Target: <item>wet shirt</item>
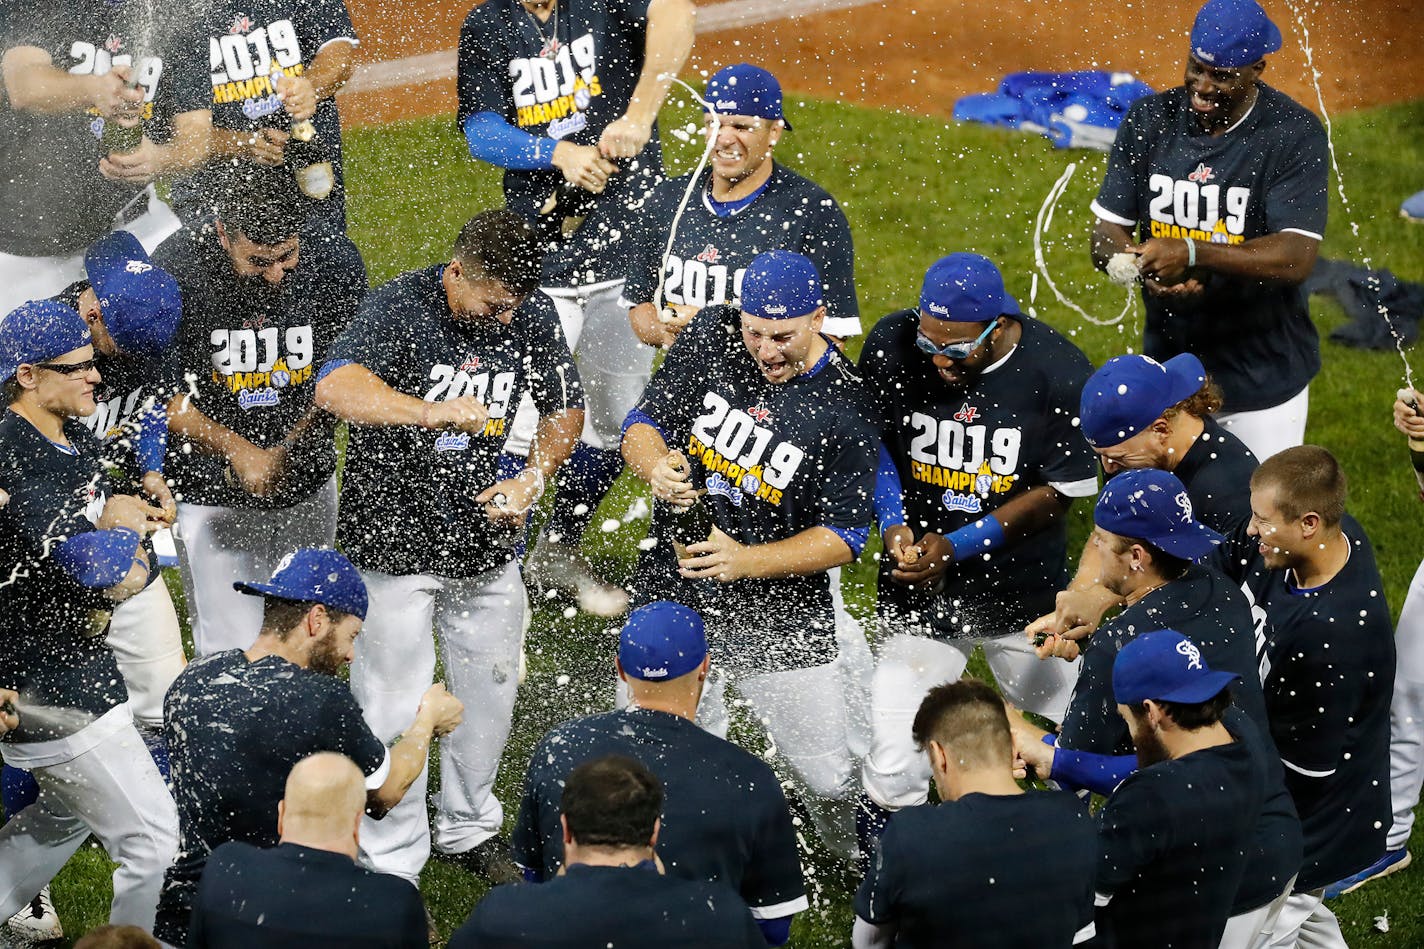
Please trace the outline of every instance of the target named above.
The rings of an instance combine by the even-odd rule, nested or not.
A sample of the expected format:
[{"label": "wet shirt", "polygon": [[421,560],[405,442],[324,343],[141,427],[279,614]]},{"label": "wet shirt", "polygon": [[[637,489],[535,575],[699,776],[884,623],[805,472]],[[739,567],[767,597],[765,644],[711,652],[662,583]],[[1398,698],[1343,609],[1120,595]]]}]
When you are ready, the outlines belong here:
[{"label": "wet shirt", "polygon": [[691,178],[690,174],[660,184],[639,216],[629,247],[629,263],[623,297],[632,305],[654,302],[661,270],[663,302],[698,307],[727,303],[740,307],[740,287],[746,268],[759,253],[780,248],[809,256],[821,274],[828,313],[823,329],[829,335],[842,337],[860,334],[859,311],[854,282],[854,249],[848,222],[834,198],[819,186],[783,166],[775,164],[771,176],[751,203],[722,216],[716,212],[711,198],[711,171],[703,172],[678,226],[671,250],[667,245],[671,225]]},{"label": "wet shirt", "polygon": [[[875,438],[863,385],[853,365],[829,343],[820,362],[783,385],[768,383],[742,341],[739,310],[724,304],[702,310],[682,332],[634,412],[660,429],[669,448],[683,452],[691,462],[691,484],[702,490],[713,523],[741,544],[756,545],[786,539],[813,527],[826,527],[844,536],[865,531],[872,516]],[[826,573],[775,579],[747,578],[728,583],[679,577],[665,511],[659,504],[649,533],[659,541],[640,556],[632,592],[639,603],[668,598],[699,610],[707,619],[714,660],[760,671],[778,671],[827,663],[835,657],[834,614]]]},{"label": "wet shirt", "polygon": [[894,926],[896,949],[965,945],[988,949],[1034,947],[1069,949],[1079,932],[1093,923],[1093,880],[1098,858],[1097,828],[1084,803],[1068,792],[1051,791],[1009,795],[967,794],[955,801],[906,808],[895,813],[881,836],[875,858],[854,899],[855,915],[869,923]]},{"label": "wet shirt", "polygon": [[[927,532],[948,533],[973,523],[1034,487],[1052,484],[1070,498],[1095,495],[1097,460],[1076,423],[1081,391],[1093,368],[1080,350],[1048,325],[1027,317],[1020,320],[1022,335],[1016,349],[966,387],[949,387],[938,374],[929,356],[916,347],[919,315],[907,309],[883,317],[867,336],[859,364],[874,403],[879,437],[894,463],[901,483],[906,523],[917,538]],[[1053,593],[1064,585],[1066,570],[1066,525],[1061,517],[1056,524],[988,556],[959,561],[947,571],[942,593],[915,592],[889,578],[889,561],[882,558],[879,594],[880,611],[924,624],[940,636],[997,635],[1022,628],[1031,620],[1053,609]]]},{"label": "wet shirt", "polygon": [[[0,188],[0,252],[25,256],[74,255],[112,229],[117,214],[134,217],[146,207],[141,188],[104,179],[98,172],[104,119],[92,108],[55,115],[8,109],[10,133],[0,138],[0,168],[4,168],[4,186]],[[48,52],[55,68],[74,75],[104,75],[116,66],[131,65],[144,96],[145,134],[155,141],[167,141],[173,115],[207,108],[201,62],[185,54],[189,11],[160,4],[160,23],[150,44],[140,18],[144,3],[116,4],[110,0],[7,0],[0,32],[3,47],[32,46]]]},{"label": "wet shirt", "polygon": [[1098,937],[1107,945],[1130,949],[1215,949],[1220,941],[1253,847],[1264,787],[1260,765],[1244,743],[1235,741],[1149,766],[1133,773],[1118,786],[1099,813],[1100,853],[1096,878]]},{"label": "wet shirt", "polygon": [[1347,514],[1340,525],[1350,545],[1350,558],[1336,576],[1320,587],[1304,591],[1296,586],[1293,571],[1267,569],[1244,523],[1218,551],[1214,559],[1247,593],[1257,614],[1257,653],[1273,739],[1286,770],[1286,782],[1299,812],[1305,836],[1305,861],[1295,888],[1301,892],[1325,886],[1362,869],[1383,855],[1392,812],[1389,785],[1389,712],[1395,669],[1394,630],[1372,548],[1361,526]]},{"label": "wet shirt", "polygon": [[[298,265],[275,290],[259,278],[240,278],[213,232],[183,230],[170,237],[154,255],[154,263],[175,276],[182,294],[183,313],[175,345],[182,389],[204,415],[264,449],[279,445],[291,435],[298,422],[314,412],[315,376],[334,340],[354,316],[367,289],[366,269],[356,248],[344,235],[315,236],[303,231]],[[187,446],[186,439],[175,433],[170,436],[166,470],[187,503],[244,508],[285,508],[313,495],[335,472],[334,418],[318,411],[290,446],[288,473],[272,498],[256,498],[229,479],[226,460]]]},{"label": "wet shirt", "polygon": [[1249,493],[1250,478],[1258,466],[1258,460],[1238,437],[1225,429],[1213,417],[1203,418],[1203,431],[1171,472],[1184,484],[1197,520],[1220,533],[1227,533],[1250,514]]},{"label": "wet shirt", "polygon": [[160,900],[160,939],[181,946],[198,880],[212,848],[234,839],[266,848],[278,844],[277,811],[291,767],[304,758],[321,751],[339,752],[352,759],[367,778],[367,788],[380,786],[389,768],[387,749],[369,728],[348,685],[339,678],[305,669],[274,655],[250,663],[242,650],[230,650],[193,660],[172,684],[164,700],[164,732],[170,755],[172,789],[179,816],[180,853],[168,872]]},{"label": "wet shirt", "polygon": [[[472,115],[490,111],[528,134],[583,145],[596,145],[605,127],[625,113],[643,67],[648,0],[556,0],[556,14],[542,24],[516,0],[489,0],[473,7],[462,28],[458,50],[458,120],[461,125]],[[544,283],[553,286],[577,286],[622,279],[626,269],[623,240],[652,188],[661,180],[662,158],[656,125],[648,144],[636,158],[623,161],[572,240],[554,242],[545,261]],[[545,202],[564,182],[561,171],[550,169],[504,171],[505,204],[533,223]]]},{"label": "wet shirt", "polygon": [[516,312],[508,327],[493,319],[462,321],[452,316],[441,281],[443,265],[401,275],[368,295],[354,320],[330,348],[328,367],[357,362],[398,392],[434,403],[472,395],[488,406],[490,418],[481,434],[432,430],[411,426],[350,426],[338,526],[339,545],[359,568],[397,575],[428,574],[459,579],[475,576],[512,559],[514,550],[491,525],[477,496],[498,480],[498,458],[522,395],[529,392],[541,417],[584,406],[578,373],[548,296],[535,292]]},{"label": "wet shirt", "polygon": [[[1199,132],[1183,85],[1140,100],[1131,107],[1116,136],[1104,181],[1092,210],[1100,218],[1137,230],[1139,239],[1192,237],[1197,242],[1237,245],[1268,234],[1294,232],[1321,240],[1326,226],[1329,169],[1325,131],[1315,115],[1275,89],[1258,82],[1258,98],[1246,117],[1226,133],[1215,137]],[[1143,292],[1146,315],[1144,351],[1160,362],[1185,351],[1196,354],[1223,392],[1226,412],[1252,411],[1281,404],[1302,390],[1320,369],[1319,343],[1302,285],[1240,279],[1204,269],[1192,274],[1205,285],[1201,295],[1176,300]]]},{"label": "wet shirt", "polygon": [[[204,7],[192,35],[195,46],[188,52],[208,64],[209,103],[215,128],[250,131],[266,128],[289,129],[292,121],[277,98],[274,74],[303,77],[317,54],[334,41],[356,43],[356,34],[344,0],[220,0]],[[325,159],[331,162],[336,186],[318,205],[319,213],[344,224],[344,196],[340,123],[334,98],[319,99],[312,122]],[[206,213],[201,191],[211,183],[212,175],[199,172],[172,183],[173,203],[185,217]]]},{"label": "wet shirt", "polygon": [[662,781],[665,791],[657,851],[669,875],[727,885],[739,893],[758,919],[787,917],[808,907],[793,823],[780,785],[768,764],[680,716],[664,712],[632,708],[573,720],[553,729],[532,752],[512,841],[514,859],[523,866],[540,871],[545,881],[553,879],[564,859],[560,818],[562,793],[567,776],[579,763],[609,754],[629,755],[644,763]]},{"label": "wet shirt", "polygon": [[0,486],[10,493],[10,502],[0,510],[0,664],[0,683],[19,692],[24,706],[49,709],[53,714],[21,715],[20,726],[2,739],[11,742],[45,741],[71,734],[129,698],[105,635],[112,604],[97,590],[87,589],[69,576],[50,556],[55,543],[91,530],[110,490],[102,465],[102,446],[76,419],[65,422],[65,434],[75,453],[63,451],[17,414],[6,410],[0,414]]},{"label": "wet shirt", "polygon": [[449,949],[513,949],[530,945],[548,949],[587,949],[594,946],[621,949],[765,949],[767,943],[755,921],[733,891],[721,885],[660,875],[650,862],[633,867],[572,866],[564,876],[539,885],[507,885],[494,888],[475,907],[467,921],[450,937]]}]

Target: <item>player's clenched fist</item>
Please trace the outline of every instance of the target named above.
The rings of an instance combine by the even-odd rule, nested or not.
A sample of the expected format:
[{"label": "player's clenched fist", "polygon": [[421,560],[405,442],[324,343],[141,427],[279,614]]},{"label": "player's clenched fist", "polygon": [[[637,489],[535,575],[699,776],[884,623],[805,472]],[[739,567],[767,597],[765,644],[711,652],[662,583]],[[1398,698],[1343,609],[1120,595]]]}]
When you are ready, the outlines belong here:
[{"label": "player's clenched fist", "polygon": [[624,115],[608,125],[604,130],[600,138],[598,148],[603,155],[609,158],[632,158],[639,154],[651,138],[651,129],[650,125]]},{"label": "player's clenched fist", "polygon": [[555,147],[551,161],[561,172],[567,182],[592,193],[601,193],[606,185],[609,177],[618,172],[618,166],[601,156],[598,147],[581,145],[561,140]]},{"label": "player's clenched fist", "polygon": [[285,110],[294,121],[310,120],[316,113],[317,98],[314,88],[309,80],[304,77],[297,77],[284,75],[278,79],[276,87],[278,96]]},{"label": "player's clenched fist", "polygon": [[167,527],[169,523],[164,509],[147,504],[140,497],[129,495],[113,495],[107,501],[96,526],[102,530],[118,528],[126,528],[142,535]]},{"label": "player's clenched fist", "polygon": [[1424,439],[1424,414],[1421,414],[1421,407],[1424,407],[1424,396],[1412,389],[1404,388],[1398,390],[1394,410],[1394,425],[1400,432],[1411,438]]},{"label": "player's clenched fist", "polygon": [[896,581],[913,587],[935,581],[943,575],[955,558],[952,544],[941,534],[929,531],[916,542],[912,531],[904,525],[897,525],[886,529],[883,536],[886,553],[896,561],[891,571],[891,577]]},{"label": "player's clenched fist", "polygon": [[132,127],[140,121],[144,95],[143,88],[128,85],[131,75],[130,66],[115,66],[107,73],[90,77],[95,86],[92,101],[97,112],[108,121],[115,121],[127,127]]},{"label": "player's clenched fist", "polygon": [[694,489],[690,480],[690,463],[684,454],[678,451],[669,451],[654,467],[648,480],[655,498],[668,502],[677,507],[690,507],[696,500],[699,492]]},{"label": "player's clenched fist", "polygon": [[442,429],[452,429],[473,434],[482,432],[489,419],[489,408],[473,396],[465,396],[442,402],[431,403],[422,420],[424,427]]},{"label": "player's clenched fist", "polygon": [[422,696],[417,715],[426,717],[431,726],[432,732],[437,738],[454,730],[463,720],[464,704],[449,692],[443,683],[438,682],[431,685]]}]

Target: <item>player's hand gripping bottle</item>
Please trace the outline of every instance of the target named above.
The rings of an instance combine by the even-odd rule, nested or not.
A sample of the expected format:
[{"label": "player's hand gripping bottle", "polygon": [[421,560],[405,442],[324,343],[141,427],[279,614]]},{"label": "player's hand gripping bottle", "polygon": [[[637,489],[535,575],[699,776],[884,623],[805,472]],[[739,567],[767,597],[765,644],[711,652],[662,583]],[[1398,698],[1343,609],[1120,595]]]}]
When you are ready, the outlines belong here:
[{"label": "player's hand gripping bottle", "polygon": [[[664,516],[659,519],[667,524],[674,549],[679,559],[687,558],[687,546],[709,540],[713,526],[710,508],[701,493],[691,506],[681,507],[665,502],[659,502],[664,509]],[[686,473],[690,467],[686,457],[675,451],[669,453],[668,460],[670,466],[679,471]]]}]

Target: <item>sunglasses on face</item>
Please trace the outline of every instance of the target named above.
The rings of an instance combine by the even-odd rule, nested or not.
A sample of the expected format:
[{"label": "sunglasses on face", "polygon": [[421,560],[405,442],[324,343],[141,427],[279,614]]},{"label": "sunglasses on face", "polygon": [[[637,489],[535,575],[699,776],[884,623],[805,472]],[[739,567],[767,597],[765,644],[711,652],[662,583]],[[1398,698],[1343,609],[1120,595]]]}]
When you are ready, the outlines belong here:
[{"label": "sunglasses on face", "polygon": [[96,360],[91,358],[80,362],[72,363],[35,363],[36,368],[46,369],[67,376],[79,373],[86,373],[96,367]]},{"label": "sunglasses on face", "polygon": [[922,351],[931,356],[939,355],[954,360],[962,360],[972,355],[998,326],[997,321],[991,321],[984,331],[974,340],[969,342],[953,343],[940,347],[931,340],[921,331],[917,333],[916,345]]}]

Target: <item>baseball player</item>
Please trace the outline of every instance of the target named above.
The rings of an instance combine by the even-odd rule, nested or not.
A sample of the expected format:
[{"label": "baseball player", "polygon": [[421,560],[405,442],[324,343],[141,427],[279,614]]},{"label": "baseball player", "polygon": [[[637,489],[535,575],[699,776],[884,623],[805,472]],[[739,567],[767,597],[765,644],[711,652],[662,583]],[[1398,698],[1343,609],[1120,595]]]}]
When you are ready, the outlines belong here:
[{"label": "baseball player", "polygon": [[[367,630],[352,668],[352,688],[376,734],[386,741],[398,733],[404,708],[428,687],[436,668],[435,629],[451,690],[471,709],[471,722],[442,743],[440,797],[434,845],[497,883],[518,878],[502,835],[503,811],[493,786],[511,722],[527,603],[513,547],[514,533],[569,453],[583,424],[583,397],[576,368],[547,299],[537,295],[540,255],[533,231],[520,217],[503,209],[478,214],[464,226],[448,263],[405,274],[372,293],[330,351],[318,375],[317,404],[351,423],[338,527],[338,540],[361,570],[372,600]],[[366,822],[361,843],[373,868],[418,882],[431,846],[422,775],[417,793],[379,823]],[[527,468],[505,479],[498,474],[499,453],[520,397],[528,392],[541,416]]]},{"label": "baseball player", "polygon": [[[784,761],[809,797],[808,804],[829,849],[844,859],[855,853],[851,820],[855,794],[845,698],[836,659],[835,614],[826,571],[856,558],[867,540],[874,467],[873,431],[861,380],[847,360],[821,332],[825,315],[824,282],[807,256],[775,249],[755,257],[743,279],[740,310],[726,304],[707,308],[684,329],[626,425],[623,450],[631,470],[650,484],[655,500],[652,546],[639,557],[635,592],[640,601],[668,599],[691,606],[706,618],[714,665],[725,671],[769,731]],[[712,729],[726,728],[722,703],[725,681],[721,677],[708,689],[699,718]],[[686,535],[683,518],[698,519],[704,511],[710,533],[705,540]],[[681,552],[672,543],[680,532],[686,538]]]},{"label": "baseball player", "polygon": [[5,764],[33,772],[40,789],[38,800],[0,827],[0,919],[8,919],[34,898],[93,832],[117,864],[110,921],[151,928],[163,872],[176,850],[177,819],[173,801],[133,722],[122,676],[103,638],[113,606],[143,589],[156,569],[143,538],[166,522],[164,512],[133,495],[114,495],[103,467],[103,446],[77,419],[95,411],[94,388],[100,384],[89,329],[76,311],[47,300],[20,306],[0,320],[0,374],[7,408],[0,422],[0,479],[11,495],[0,515],[0,617],[4,617],[0,651],[0,684],[18,694],[19,721],[0,744]]},{"label": "baseball player", "polygon": [[770,946],[788,942],[793,915],[808,908],[794,828],[779,782],[764,761],[694,724],[697,709],[710,668],[704,622],[697,612],[680,604],[658,601],[634,609],[620,633],[617,669],[631,699],[627,708],[566,722],[547,733],[531,755],[513,841],[515,858],[529,878],[552,880],[564,864],[559,802],[571,771],[582,762],[608,754],[629,754],[660,775],[666,791],[657,850],[667,873],[735,887],[750,908]]},{"label": "baseball player", "polygon": [[366,725],[360,707],[339,674],[350,658],[368,606],[368,595],[357,569],[336,550],[303,548],[288,553],[267,581],[231,583],[236,593],[252,596],[262,609],[257,631],[246,649],[231,649],[198,658],[181,673],[165,700],[165,726],[172,755],[172,781],[179,814],[181,849],[164,879],[154,934],[170,946],[186,946],[192,905],[209,853],[231,839],[269,848],[278,844],[278,804],[292,766],[315,752],[336,751],[354,760],[365,778],[367,813],[379,817],[396,807],[422,772],[430,742],[460,725],[464,707],[440,684],[431,685],[404,709],[406,727],[388,748]]},{"label": "baseball player", "polygon": [[936,262],[925,275],[918,311],[904,310],[885,316],[868,335],[860,364],[874,402],[881,452],[875,507],[886,550],[880,562],[878,613],[892,635],[881,647],[871,685],[872,748],[863,766],[861,845],[864,853],[891,810],[925,802],[930,775],[907,727],[926,692],[934,685],[958,678],[975,646],[982,643],[990,667],[1009,700],[1056,721],[1063,719],[1077,666],[1039,663],[1021,634],[1025,624],[1050,604],[1065,571],[1065,516],[1074,500],[1097,492],[1093,455],[1074,422],[1079,391],[1092,370],[1084,354],[1052,328],[1022,314],[993,263],[978,254],[954,253]]},{"label": "baseball player", "polygon": [[304,201],[289,174],[277,169],[237,174],[235,184],[221,191],[216,227],[180,230],[155,255],[155,262],[174,275],[182,290],[183,312],[176,349],[182,388],[168,405],[170,435],[167,465],[178,495],[177,548],[198,655],[245,646],[259,620],[257,604],[231,590],[231,577],[269,572],[293,546],[326,546],[334,541],[336,513],[334,419],[314,406],[315,377],[332,342],[355,314],[368,282],[358,250],[344,235],[304,231]]},{"label": "baseball player", "polygon": [[[340,123],[334,94],[351,78],[358,39],[344,0],[222,0],[202,6],[190,53],[210,65],[210,105],[213,126],[209,162],[221,166],[237,161],[273,166],[294,160],[287,147],[294,126],[310,121],[322,161],[294,168],[304,192],[315,201],[312,216],[344,233],[346,223]],[[172,183],[173,209],[187,222],[213,214],[212,175],[199,172]]]},{"label": "baseball player", "polygon": [[[581,533],[619,472],[620,425],[647,385],[654,351],[640,343],[628,323],[628,307],[620,302],[627,261],[627,234],[663,170],[655,120],[673,78],[681,69],[693,44],[692,0],[492,0],[475,6],[464,23],[459,44],[459,120],[474,158],[505,168],[504,189],[507,207],[539,226],[549,242],[541,285],[555,303],[570,347],[576,354],[589,401],[583,439],[558,487],[561,510],[580,510],[579,535],[544,535],[536,541],[525,571],[531,583],[575,595],[581,608],[608,617],[625,611],[628,600],[624,591],[595,577],[577,550]],[[537,412],[527,401],[518,414],[505,451],[526,455]]]},{"label": "baseball player", "polygon": [[[1104,477],[1110,479],[1125,470],[1155,469],[1170,472],[1182,483],[1196,518],[1218,533],[1228,532],[1249,515],[1249,482],[1258,462],[1244,444],[1211,416],[1221,406],[1221,397],[1196,356],[1186,352],[1160,363],[1145,355],[1116,356],[1093,374],[1084,386],[1079,411],[1080,429],[1097,454]],[[1099,584],[1099,548],[1090,540],[1083,549],[1074,578],[1056,599],[1055,610],[1027,626],[1028,636],[1048,635],[1038,654],[1064,655],[1064,640],[1088,636],[1108,609],[1121,603],[1121,598]]]},{"label": "baseball player", "polygon": [[[149,186],[153,179],[194,167],[205,159],[211,118],[205,100],[202,61],[185,54],[182,17],[165,3],[157,29],[148,30],[139,20],[145,4],[84,0],[56,4],[45,0],[17,0],[7,3],[0,36],[11,132],[0,139],[0,166],[6,169],[5,187],[0,190],[0,312],[7,312],[24,301],[52,296],[83,276],[83,250],[106,232],[120,226],[138,235],[150,251],[177,226],[177,220]],[[135,151],[124,153],[111,152],[102,144],[107,122],[127,127],[143,124],[144,136]]]},{"label": "baseball player", "polygon": [[1372,548],[1364,531],[1345,511],[1346,478],[1335,458],[1323,448],[1299,445],[1266,459],[1251,480],[1251,518],[1232,532],[1213,556],[1213,565],[1243,586],[1257,617],[1257,652],[1271,730],[1304,831],[1304,863],[1273,934],[1272,946],[1344,946],[1335,916],[1322,901],[1323,888],[1367,867],[1385,853],[1390,811],[1389,768],[1389,687],[1396,675],[1393,630]]},{"label": "baseball player", "polygon": [[[854,250],[849,225],[836,200],[821,187],[772,160],[774,150],[789,127],[784,115],[781,86],[771,73],[748,63],[719,69],[706,83],[705,98],[716,107],[716,116],[709,113],[707,133],[718,142],[708,169],[693,184],[690,174],[665,181],[655,189],[630,241],[627,280],[622,291],[635,332],[648,345],[667,347],[699,309],[722,303],[737,305],[747,265],[762,251],[781,247],[809,256],[827,281],[825,334],[840,339],[861,334],[854,282]],[[681,219],[676,218],[678,207],[690,185],[696,191]]]},{"label": "baseball player", "polygon": [[1312,269],[1326,223],[1328,165],[1326,136],[1319,120],[1306,109],[1260,81],[1266,55],[1281,48],[1281,34],[1255,0],[1207,0],[1194,21],[1183,86],[1140,100],[1131,107],[1117,134],[1102,187],[1091,207],[1097,218],[1092,235],[1092,261],[1102,270],[1116,253],[1132,253],[1143,280],[1145,354],[1163,360],[1186,351],[1197,355],[1222,391],[1224,413],[1219,418],[1260,460],[1303,441],[1310,381],[1320,367],[1318,338],[1301,284]]}]

